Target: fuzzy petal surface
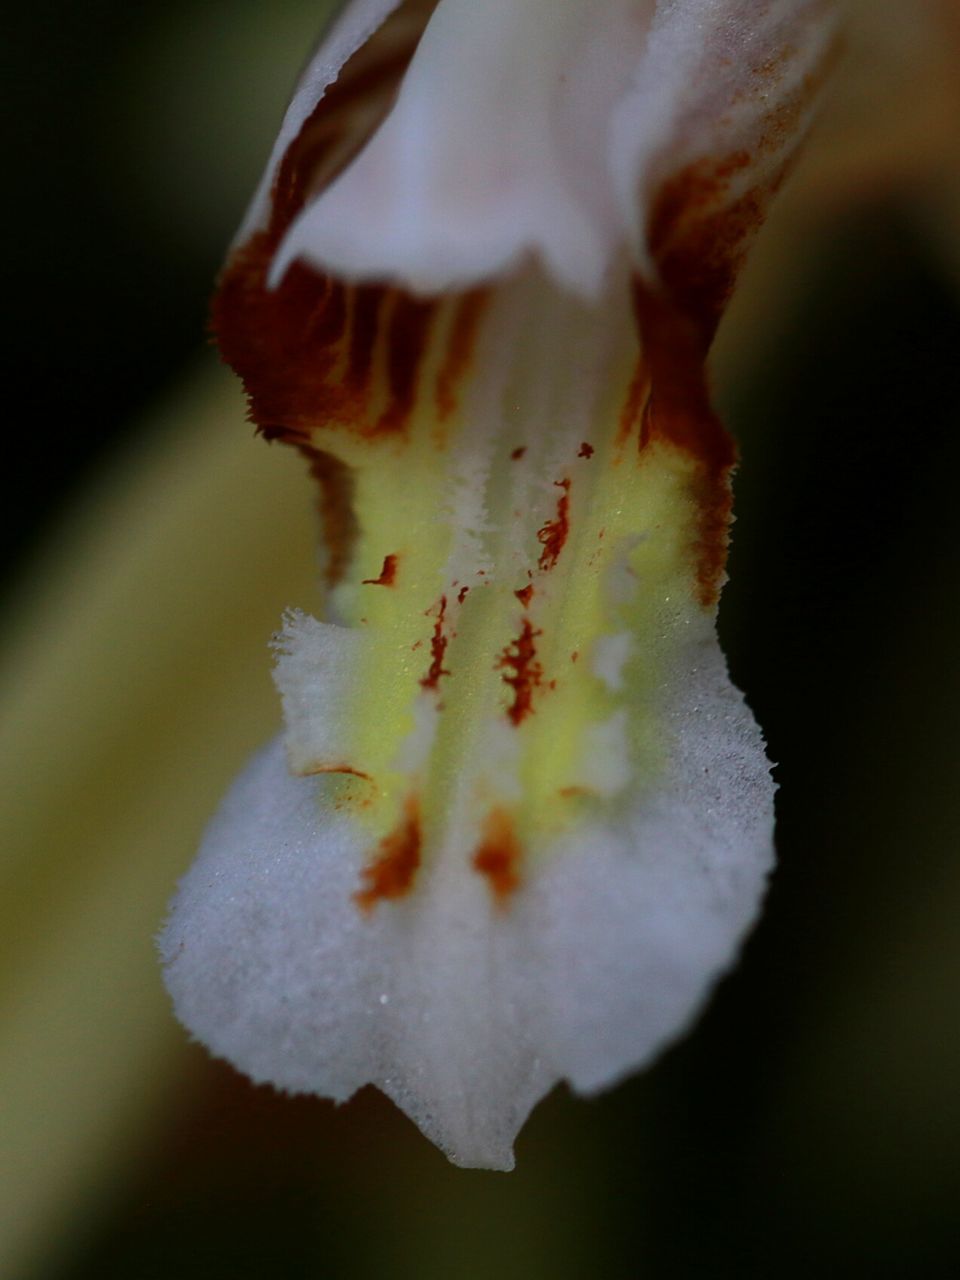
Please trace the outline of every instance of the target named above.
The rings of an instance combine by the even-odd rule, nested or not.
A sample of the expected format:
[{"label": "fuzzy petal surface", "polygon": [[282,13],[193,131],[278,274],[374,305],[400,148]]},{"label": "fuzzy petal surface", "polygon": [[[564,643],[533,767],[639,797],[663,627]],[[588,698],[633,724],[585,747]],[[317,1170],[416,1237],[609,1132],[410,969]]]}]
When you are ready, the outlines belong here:
[{"label": "fuzzy petal surface", "polygon": [[258,1081],[344,1100],[366,1082],[377,1084],[459,1165],[511,1169],[515,1136],[533,1105],[561,1078],[583,1093],[594,1093],[639,1067],[688,1026],[718,976],[729,966],[760,902],[771,862],[772,789],[759,731],[728,678],[716,644],[708,638],[689,653],[697,663],[678,684],[669,714],[683,725],[680,748],[654,804],[627,802],[618,820],[583,826],[530,878],[507,913],[498,911],[466,865],[441,861],[414,898],[390,912],[358,913],[353,897],[365,850],[352,820],[317,804],[317,783],[289,775],[280,740],[256,757],[236,783],[205,838],[199,858],[182,883],[161,943],[177,1014],[209,1047]]}]

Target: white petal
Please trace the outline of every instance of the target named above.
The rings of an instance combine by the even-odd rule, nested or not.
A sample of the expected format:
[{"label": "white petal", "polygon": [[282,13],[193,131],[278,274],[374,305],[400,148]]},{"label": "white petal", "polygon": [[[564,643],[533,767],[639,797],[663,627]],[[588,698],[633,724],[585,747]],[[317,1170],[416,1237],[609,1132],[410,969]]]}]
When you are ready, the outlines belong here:
[{"label": "white petal", "polygon": [[280,653],[275,679],[282,696],[289,766],[294,773],[305,776],[317,773],[334,771],[329,767],[355,758],[356,752],[346,728],[350,723],[350,694],[356,682],[364,640],[355,630],[317,620],[299,612],[289,611],[285,618],[285,626],[273,645]]},{"label": "white petal", "polygon": [[[630,91],[616,106],[608,133],[608,162],[622,224],[638,262],[654,277],[653,261],[667,249],[657,234],[657,203],[667,192],[689,222],[704,221],[751,193],[760,214],[812,120],[817,88],[836,37],[837,0],[674,0],[660,5]],[[747,232],[756,231],[760,218],[754,215]]]},{"label": "white petal", "polygon": [[609,0],[601,6],[558,0],[484,0],[440,0],[408,71],[395,108],[361,156],[292,227],[275,261],[274,280],[298,257],[352,279],[392,278],[422,293],[464,286],[506,271],[528,253],[540,254],[560,281],[587,294],[596,294],[617,241],[611,185],[604,169],[602,143],[613,104],[626,89],[643,50],[653,0]]},{"label": "white petal", "polygon": [[395,107],[352,165],[304,209],[287,232],[273,264],[273,285],[296,259],[354,280],[393,280],[420,294],[465,288],[513,269],[525,256],[537,256],[561,285],[597,297],[611,262],[625,243],[651,277],[657,201],[669,181],[684,176],[687,212],[702,220],[750,193],[760,205],[775,186],[810,117],[817,73],[832,40],[832,0],[607,0],[599,6],[580,0],[440,0],[405,75]]},{"label": "white petal", "polygon": [[320,43],[297,86],[273,147],[261,182],[235,238],[235,244],[243,244],[255,232],[264,228],[269,220],[271,191],[284,154],[349,58],[368,41],[389,15],[399,7],[403,0],[349,0]]},{"label": "white petal", "polygon": [[478,1167],[511,1168],[513,1140],[531,1107],[561,1078],[583,1093],[599,1089],[641,1065],[687,1025],[717,977],[729,965],[760,900],[770,862],[771,786],[759,732],[728,679],[714,640],[704,639],[683,655],[688,666],[670,713],[680,727],[679,748],[655,803],[632,802],[618,820],[581,828],[527,883],[507,912],[498,911],[465,861],[440,858],[416,897],[386,912],[358,913],[353,897],[365,853],[364,840],[351,818],[317,808],[317,782],[289,777],[279,741],[257,757],[240,777],[207,835],[199,859],[183,881],[161,943],[178,1015],[211,1048],[258,1080],[343,1100],[368,1080],[387,1092],[456,1163]]}]

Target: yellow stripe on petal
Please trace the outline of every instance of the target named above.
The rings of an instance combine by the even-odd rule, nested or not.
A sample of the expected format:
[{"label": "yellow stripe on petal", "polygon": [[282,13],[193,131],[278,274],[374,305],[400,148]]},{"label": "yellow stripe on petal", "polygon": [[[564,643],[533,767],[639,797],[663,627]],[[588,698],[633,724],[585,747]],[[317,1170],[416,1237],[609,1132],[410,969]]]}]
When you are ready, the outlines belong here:
[{"label": "yellow stripe on petal", "polygon": [[[708,463],[679,432],[658,429],[655,372],[640,350],[634,302],[626,282],[595,304],[584,304],[532,269],[486,297],[422,305],[398,293],[351,298],[341,346],[331,363],[343,377],[365,315],[363,377],[353,383],[355,416],[313,426],[309,403],[286,435],[310,456],[328,459],[348,474],[355,531],[350,557],[330,599],[337,625],[294,620],[282,638],[278,682],[285,699],[291,764],[301,774],[340,774],[322,785],[322,802],[350,806],[369,832],[371,875],[361,901],[402,897],[441,855],[502,869],[491,876],[491,890],[500,902],[523,882],[523,867],[547,849],[556,833],[654,783],[670,751],[670,728],[662,715],[670,655],[713,618],[703,599],[702,542]],[[720,457],[719,553],[725,546],[727,452]],[[410,803],[417,804],[419,828],[415,866],[408,855]],[[491,853],[491,828],[505,833],[510,820],[500,859]],[[404,380],[393,374],[398,350],[403,352]],[[331,287],[317,278],[318,297]]]}]

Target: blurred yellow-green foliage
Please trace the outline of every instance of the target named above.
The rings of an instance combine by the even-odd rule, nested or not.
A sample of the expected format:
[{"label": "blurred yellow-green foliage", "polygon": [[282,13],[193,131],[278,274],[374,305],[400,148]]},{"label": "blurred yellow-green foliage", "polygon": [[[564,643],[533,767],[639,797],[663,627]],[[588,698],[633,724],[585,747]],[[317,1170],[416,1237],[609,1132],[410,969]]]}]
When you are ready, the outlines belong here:
[{"label": "blurred yellow-green foliage", "polygon": [[819,130],[760,242],[716,351],[717,394],[743,446],[735,546],[721,624],[733,671],[767,731],[780,782],[779,866],[763,921],[697,1029],[648,1073],[591,1103],[557,1093],[538,1108],[518,1144],[518,1171],[508,1176],[454,1170],[383,1100],[369,1092],[343,1108],[255,1089],[186,1040],[167,1009],[151,940],[223,786],[278,722],[265,644],[286,604],[316,608],[310,487],[296,459],[251,438],[237,387],[204,348],[205,296],[325,6],[305,0],[148,0],[41,1],[7,7],[8,302],[7,441],[18,465],[5,502],[0,883],[0,1275],[20,1280],[252,1280],[630,1277],[944,1277],[960,1268],[960,861],[957,476],[960,472],[960,20],[954,0],[856,0],[848,45]]}]

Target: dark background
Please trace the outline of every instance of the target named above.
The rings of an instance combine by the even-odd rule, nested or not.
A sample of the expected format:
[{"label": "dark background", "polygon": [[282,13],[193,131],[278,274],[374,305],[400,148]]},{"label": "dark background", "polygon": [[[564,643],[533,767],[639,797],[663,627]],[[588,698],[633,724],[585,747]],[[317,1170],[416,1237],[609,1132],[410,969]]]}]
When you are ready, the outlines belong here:
[{"label": "dark background", "polygon": [[[2,566],[8,573],[35,549],[44,530],[118,445],[140,413],[206,341],[207,298],[216,272],[283,110],[285,90],[316,33],[317,14],[325,5],[281,0],[267,13],[249,0],[175,0],[125,4],[115,0],[39,0],[30,4],[4,4],[4,153],[8,183],[2,210],[7,321],[5,335],[8,437],[18,465],[17,497],[3,505]],[[276,40],[264,41],[269,16]]]},{"label": "dark background", "polygon": [[[452,1170],[382,1099],[366,1095],[343,1110],[256,1090],[194,1049],[163,1134],[142,1140],[121,1188],[26,1280],[256,1280],[337,1276],[656,1277],[952,1277],[960,1264],[960,1060],[956,1010],[960,985],[957,728],[957,512],[960,292],[908,200],[885,193],[847,203],[830,217],[788,288],[777,328],[720,383],[721,401],[743,447],[735,547],[720,626],[736,682],[746,690],[779,766],[779,867],[762,922],[695,1031],[648,1072],[595,1102],[555,1095],[539,1108],[518,1142],[518,1172],[507,1176]],[[316,24],[309,4],[59,2],[4,7],[11,109],[6,120],[7,439],[13,462],[1,543],[9,601],[86,485],[125,445],[138,416],[203,348],[209,286],[276,125],[284,92]]]}]

